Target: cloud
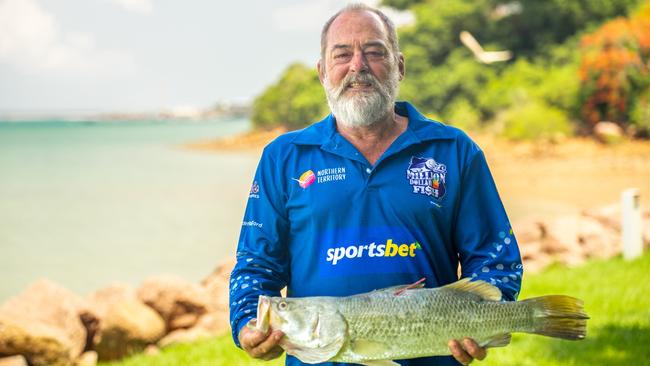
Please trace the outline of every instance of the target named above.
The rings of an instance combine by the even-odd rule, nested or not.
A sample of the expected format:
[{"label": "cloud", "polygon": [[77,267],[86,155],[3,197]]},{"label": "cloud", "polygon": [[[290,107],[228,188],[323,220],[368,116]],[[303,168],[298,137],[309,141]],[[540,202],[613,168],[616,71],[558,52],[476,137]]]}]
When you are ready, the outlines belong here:
[{"label": "cloud", "polygon": [[120,6],[128,12],[146,15],[151,14],[153,10],[153,0],[111,0]]},{"label": "cloud", "polygon": [[125,52],[118,50],[110,50],[98,48],[92,34],[82,32],[64,31],[53,15],[47,12],[34,0],[0,0],[0,64],[5,63],[13,66],[20,70],[30,73],[43,74],[67,74],[105,76],[111,76],[132,73],[135,67],[132,58]]},{"label": "cloud", "polygon": [[[320,31],[324,23],[335,13],[349,3],[349,1],[343,0],[309,0],[275,10],[272,14],[272,19],[273,25],[277,30],[284,31]],[[406,11],[398,11],[394,9],[383,7],[379,8],[389,16],[397,26],[413,22],[414,18],[410,12]],[[362,0],[361,2],[371,6],[378,6],[380,0]]]}]

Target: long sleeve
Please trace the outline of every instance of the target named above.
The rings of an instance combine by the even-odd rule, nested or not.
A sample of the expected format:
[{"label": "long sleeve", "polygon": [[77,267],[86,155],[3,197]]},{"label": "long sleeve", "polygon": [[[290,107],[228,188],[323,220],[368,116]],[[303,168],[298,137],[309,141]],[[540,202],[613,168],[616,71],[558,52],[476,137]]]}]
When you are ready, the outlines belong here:
[{"label": "long sleeve", "polygon": [[288,277],[288,255],[286,247],[289,228],[284,201],[285,197],[279,166],[266,148],[258,166],[249,196],[240,234],[236,256],[237,262],[231,274],[230,283],[230,323],[234,342],[239,346],[238,334],[243,326],[256,316],[256,309],[259,295],[279,296],[281,289],[286,285]]},{"label": "long sleeve", "polygon": [[461,193],[454,233],[455,237],[455,243],[461,264],[462,276],[483,280],[496,286],[502,291],[504,300],[515,300],[520,290],[523,271],[518,246],[483,152],[477,148],[463,174]]}]

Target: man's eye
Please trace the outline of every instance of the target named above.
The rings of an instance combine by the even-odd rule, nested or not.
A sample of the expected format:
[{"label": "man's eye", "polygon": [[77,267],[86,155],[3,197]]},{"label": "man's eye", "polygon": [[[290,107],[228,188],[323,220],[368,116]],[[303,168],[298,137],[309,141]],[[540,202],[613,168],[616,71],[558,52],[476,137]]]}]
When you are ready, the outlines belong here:
[{"label": "man's eye", "polygon": [[372,59],[376,59],[383,58],[384,56],[384,52],[380,51],[369,51],[365,53],[368,58]]},{"label": "man's eye", "polygon": [[348,53],[342,53],[334,55],[334,59],[344,59],[350,57],[350,54]]}]

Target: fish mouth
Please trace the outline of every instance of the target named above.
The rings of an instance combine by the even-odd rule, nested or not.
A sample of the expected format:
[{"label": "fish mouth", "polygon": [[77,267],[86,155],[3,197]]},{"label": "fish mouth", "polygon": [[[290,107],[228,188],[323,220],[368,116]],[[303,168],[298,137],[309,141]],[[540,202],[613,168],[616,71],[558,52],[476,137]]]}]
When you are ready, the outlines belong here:
[{"label": "fish mouth", "polygon": [[257,315],[257,319],[256,326],[257,330],[261,331],[265,333],[269,330],[270,322],[270,314],[271,300],[269,296],[260,295],[258,300]]}]

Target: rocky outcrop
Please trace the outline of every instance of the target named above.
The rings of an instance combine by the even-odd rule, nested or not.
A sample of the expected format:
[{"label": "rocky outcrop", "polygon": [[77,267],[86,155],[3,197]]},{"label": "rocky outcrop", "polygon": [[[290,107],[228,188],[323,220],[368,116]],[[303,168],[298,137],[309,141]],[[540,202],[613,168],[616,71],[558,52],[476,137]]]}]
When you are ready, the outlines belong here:
[{"label": "rocky outcrop", "polygon": [[137,300],[123,300],[114,302],[101,320],[99,336],[95,338],[94,348],[101,360],[114,360],[144,350],[147,345],[155,343],[165,335],[165,324],[161,316],[148,306]]},{"label": "rocky outcrop", "polygon": [[31,365],[70,365],[81,354],[85,347],[87,338],[86,330],[80,318],[79,312],[83,305],[82,299],[64,288],[46,280],[40,280],[32,285],[21,294],[11,299],[0,308],[0,354],[11,355],[23,355]]},{"label": "rocky outcrop", "polygon": [[[513,227],[520,249],[526,272],[536,272],[555,262],[567,265],[578,265],[591,258],[607,258],[617,255],[622,251],[621,236],[621,210],[619,205],[612,205],[592,210],[588,210],[581,213],[559,216],[552,219],[530,219],[514,222]],[[650,247],[650,209],[643,209],[642,214],[642,220],[643,240],[646,247]]]},{"label": "rocky outcrop", "polygon": [[144,281],[138,290],[137,295],[140,300],[158,312],[164,319],[167,331],[171,331],[189,328],[195,325],[200,317],[207,312],[209,296],[208,292],[201,286],[188,282],[177,276],[166,275],[150,278]]},{"label": "rocky outcrop", "polygon": [[0,366],[28,366],[28,364],[25,358],[21,355],[17,355],[15,356],[8,357],[2,358],[0,358]]}]

